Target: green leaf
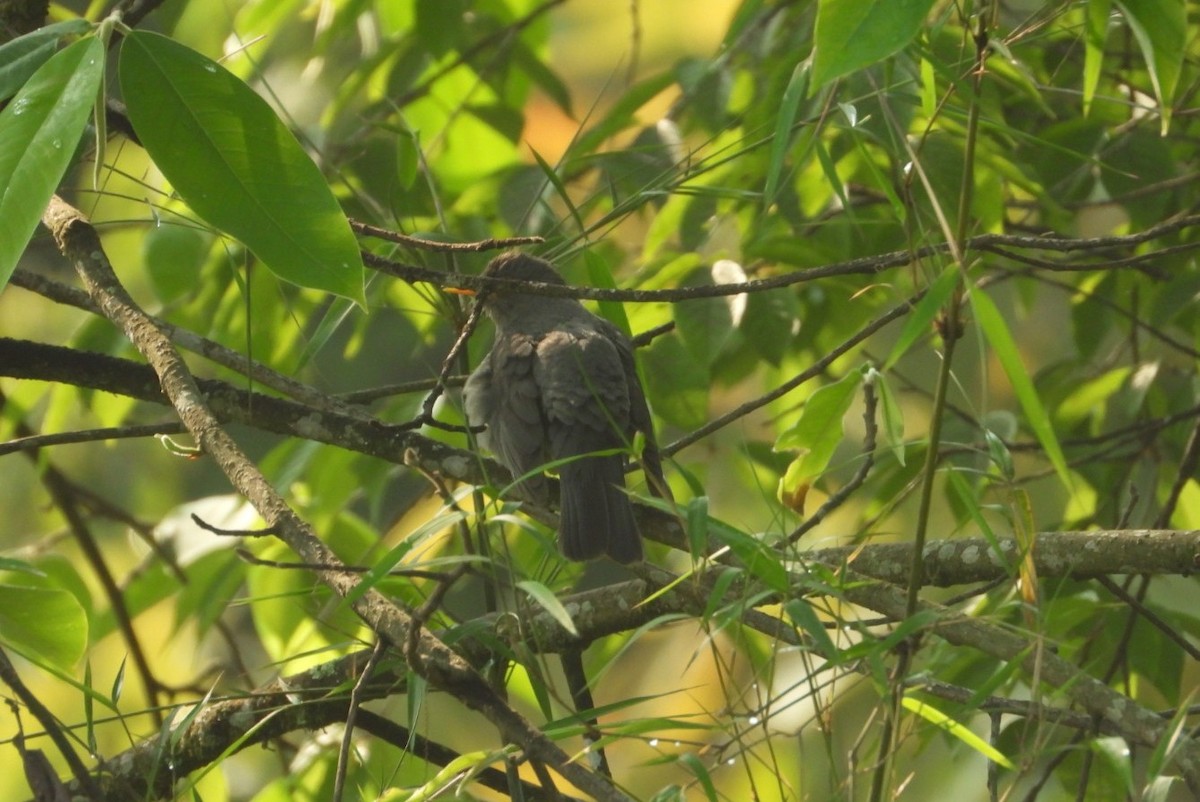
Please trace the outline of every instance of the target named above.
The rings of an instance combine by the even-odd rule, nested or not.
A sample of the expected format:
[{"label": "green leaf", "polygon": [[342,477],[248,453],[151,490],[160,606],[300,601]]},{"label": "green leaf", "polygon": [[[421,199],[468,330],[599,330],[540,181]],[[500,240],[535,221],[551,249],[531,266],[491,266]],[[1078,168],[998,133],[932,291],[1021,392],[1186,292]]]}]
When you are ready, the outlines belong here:
[{"label": "green leaf", "polygon": [[1125,798],[1131,798],[1135,793],[1135,785],[1133,776],[1131,750],[1127,742],[1119,736],[1099,737],[1091,741],[1090,746],[1094,754],[1098,755],[1102,761],[1111,771],[1111,775],[1119,778],[1121,782],[1119,795]]},{"label": "green leaf", "polygon": [[538,57],[525,43],[518,41],[515,45],[513,51],[513,63],[519,67],[566,115],[573,116],[571,105],[570,91],[554,71],[541,61]]},{"label": "green leaf", "polygon": [[1072,484],[1062,450],[1050,421],[1021,359],[1018,348],[1006,323],[992,300],[982,291],[972,290],[970,294],[971,304],[984,337],[1000,362],[1010,382],[1032,430],[1042,446],[1065,487],[1070,489]]},{"label": "green leaf", "polygon": [[31,652],[64,669],[71,669],[83,655],[88,640],[88,626],[86,614],[74,595],[65,590],[51,587],[35,587],[0,584],[0,642],[20,653]]},{"label": "green leaf", "polygon": [[750,535],[715,519],[710,519],[709,527],[718,540],[726,544],[742,563],[748,572],[760,579],[767,587],[776,592],[784,593],[789,591],[790,582],[788,574],[780,559],[780,554],[764,542],[762,538]]},{"label": "green leaf", "polygon": [[717,802],[718,797],[714,783],[708,771],[698,756],[691,752],[684,752],[677,759],[686,766],[696,778],[704,792],[704,798],[710,802]]},{"label": "green leaf", "polygon": [[802,468],[798,478],[809,478],[817,476],[824,470],[843,436],[842,420],[849,408],[862,378],[861,372],[854,371],[836,383],[821,388],[814,393],[805,404],[800,420],[788,430],[781,434],[775,445],[776,451],[791,450],[802,450],[806,452],[802,458]]},{"label": "green leaf", "polygon": [[904,423],[902,409],[895,396],[884,374],[876,372],[874,376],[876,394],[879,400],[879,408],[883,423],[882,429],[884,436],[884,441],[892,452],[895,459],[903,467],[906,463],[906,448],[904,440]]},{"label": "green leaf", "polygon": [[1086,12],[1085,43],[1085,56],[1083,76],[1083,111],[1085,118],[1089,114],[1101,73],[1105,43],[1107,38],[1108,23],[1112,0],[1088,0]]},{"label": "green leaf", "polygon": [[46,61],[0,114],[0,288],[6,284],[32,235],[49,201],[69,167],[89,113],[94,105],[104,66],[104,50],[98,39],[88,38],[74,43]]},{"label": "green leaf", "polygon": [[683,429],[695,428],[704,424],[707,420],[710,386],[709,373],[706,366],[697,361],[678,336],[663,336],[655,339],[649,348],[640,354],[649,396],[654,399],[654,408],[657,415]]},{"label": "green leaf", "polygon": [[1006,756],[966,727],[936,708],[906,695],[902,700],[903,708],[915,713],[954,737],[989,760],[1007,769],[1016,768]]},{"label": "green leaf", "polygon": [[734,331],[729,304],[724,297],[708,297],[674,304],[672,309],[677,331],[695,360],[706,366],[711,366]]},{"label": "green leaf", "polygon": [[820,0],[815,27],[811,93],[828,82],[860,68],[882,61],[899,51],[915,38],[933,4],[933,0]]},{"label": "green leaf", "polygon": [[818,652],[835,665],[839,663],[841,657],[837,648],[823,623],[812,608],[806,601],[799,599],[792,599],[784,603],[784,609],[793,624],[801,629],[814,641]]},{"label": "green leaf", "polygon": [[1151,80],[1161,113],[1161,131],[1165,136],[1169,127],[1172,110],[1171,106],[1185,54],[1187,23],[1187,14],[1183,0],[1116,0],[1116,5],[1122,10],[1146,61]]},{"label": "green leaf", "polygon": [[[615,289],[617,285],[610,267],[604,258],[591,249],[586,249],[583,255],[588,274],[589,280],[593,286],[606,289]],[[631,329],[623,304],[617,301],[600,301],[598,305],[602,316],[616,325],[624,332],[629,333]]]},{"label": "green leaf", "polygon": [[144,266],[159,299],[166,303],[173,302],[195,291],[199,284],[202,270],[208,257],[213,237],[205,231],[182,225],[165,224],[148,231],[142,241]]},{"label": "green leaf", "polygon": [[133,32],[123,41],[119,64],[119,77],[131,122],[146,150],[180,196],[204,221],[240,240],[280,278],[302,286],[328,291],[364,304],[363,267],[356,240],[341,209],[319,169],[265,101],[229,71],[200,54],[165,37],[145,32]]},{"label": "green leaf", "polygon": [[745,311],[738,323],[738,329],[752,348],[765,360],[777,367],[794,340],[794,331],[799,329],[799,313],[794,294],[789,290],[777,290],[768,292],[747,293]]},{"label": "green leaf", "polygon": [[708,549],[708,497],[700,495],[688,502],[686,509],[687,530],[690,553],[694,559],[703,558]]},{"label": "green leaf", "polygon": [[623,94],[612,107],[601,121],[583,133],[572,143],[564,159],[591,157],[605,140],[636,123],[635,112],[673,84],[676,76],[669,70],[637,83]]},{"label": "green leaf", "polygon": [[959,273],[957,266],[950,264],[932,284],[907,319],[903,328],[881,370],[888,371],[908,351],[917,340],[928,332],[933,321],[948,299],[958,283]]},{"label": "green leaf", "polygon": [[0,101],[11,97],[56,50],[59,39],[69,35],[81,34],[89,30],[91,26],[85,19],[75,19],[49,25],[12,40],[0,47]]},{"label": "green leaf", "polygon": [[524,591],[572,635],[578,636],[578,632],[570,615],[560,601],[547,586],[533,580],[525,580],[517,583],[518,587]]},{"label": "green leaf", "polygon": [[800,63],[795,67],[783,95],[773,137],[763,196],[763,208],[769,208],[774,202],[779,186],[784,160],[792,139],[792,130],[801,100],[804,94],[805,81],[808,73],[807,63]]}]

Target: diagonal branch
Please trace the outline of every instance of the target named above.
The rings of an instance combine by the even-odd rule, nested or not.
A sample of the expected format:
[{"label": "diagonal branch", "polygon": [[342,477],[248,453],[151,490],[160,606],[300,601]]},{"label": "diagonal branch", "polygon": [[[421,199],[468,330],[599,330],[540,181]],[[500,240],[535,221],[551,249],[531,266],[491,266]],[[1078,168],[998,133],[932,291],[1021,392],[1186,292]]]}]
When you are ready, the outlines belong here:
[{"label": "diagonal branch", "polygon": [[[267,481],[212,414],[198,385],[167,337],[124,290],[108,261],[96,230],[80,212],[55,196],[43,218],[63,254],[72,262],[87,290],[104,315],[116,324],[150,363],[173,407],[200,447],[215,461],[237,491],[247,498],[270,527],[301,559],[315,564],[338,565],[339,561]],[[530,758],[546,762],[582,790],[601,800],[619,800],[628,798],[600,776],[571,761],[569,756],[500,698],[487,682],[459,655],[423,627],[416,627],[411,617],[373,589],[364,589],[356,578],[345,572],[323,569],[316,576],[339,595],[349,599],[355,612],[394,647],[414,642],[417,648],[405,652],[412,660],[411,668],[435,687],[448,692],[492,722],[506,742],[520,746]]]}]

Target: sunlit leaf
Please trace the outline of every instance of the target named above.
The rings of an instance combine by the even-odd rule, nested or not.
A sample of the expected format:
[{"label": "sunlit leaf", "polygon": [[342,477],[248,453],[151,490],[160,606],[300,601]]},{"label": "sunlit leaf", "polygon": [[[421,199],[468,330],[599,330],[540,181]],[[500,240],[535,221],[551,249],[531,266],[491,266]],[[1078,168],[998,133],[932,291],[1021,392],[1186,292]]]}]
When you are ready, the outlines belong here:
[{"label": "sunlit leaf", "polygon": [[942,729],[989,760],[1005,768],[1011,769],[1015,768],[1014,764],[1002,753],[977,735],[969,728],[961,724],[941,711],[910,696],[905,696],[902,700],[903,707]]},{"label": "sunlit leaf", "polygon": [[88,624],[86,614],[74,595],[65,590],[51,587],[35,587],[5,584],[0,584],[0,642],[19,652],[31,652],[64,669],[70,669],[83,655],[88,639]]},{"label": "sunlit leaf", "polygon": [[322,173],[266,102],[228,70],[189,48],[160,35],[135,31],[123,40],[118,72],[130,119],[144,147],[176,191],[203,220],[245,243],[277,276],[298,285],[325,290],[364,304],[363,267],[356,240]]},{"label": "sunlit leaf", "polygon": [[68,169],[96,97],[104,67],[104,50],[99,40],[89,37],[75,43],[56,54],[42,65],[0,114],[0,288],[7,283],[51,198]]},{"label": "sunlit leaf", "polygon": [[569,613],[552,591],[543,584],[532,580],[524,580],[517,583],[518,587],[524,591],[558,622],[565,629],[574,636],[579,634]]},{"label": "sunlit leaf", "polygon": [[817,14],[812,75],[812,91],[830,81],[860,68],[880,62],[899,51],[915,38],[934,0],[820,0]]},{"label": "sunlit leaf", "polygon": [[843,436],[842,420],[854,398],[862,377],[861,372],[853,371],[836,383],[820,388],[807,400],[799,421],[779,437],[775,445],[776,450],[800,450],[805,452],[801,459],[800,477],[814,477],[823,472]]}]

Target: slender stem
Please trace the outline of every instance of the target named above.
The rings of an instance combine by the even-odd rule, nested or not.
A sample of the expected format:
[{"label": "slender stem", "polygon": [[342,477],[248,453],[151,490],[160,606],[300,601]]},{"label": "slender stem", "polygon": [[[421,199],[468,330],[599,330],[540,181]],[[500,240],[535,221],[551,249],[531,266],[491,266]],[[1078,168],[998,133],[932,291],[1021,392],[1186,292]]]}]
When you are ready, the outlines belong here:
[{"label": "slender stem", "polygon": [[[920,590],[924,583],[924,548],[927,538],[933,493],[940,456],[941,429],[945,415],[947,394],[952,378],[954,349],[962,331],[963,279],[959,283],[948,301],[940,327],[943,343],[943,352],[932,404],[928,445],[923,466],[917,519],[912,549],[904,618],[911,618],[918,610]],[[960,276],[965,276],[967,264],[965,248],[970,225],[974,183],[974,166],[978,132],[981,86],[987,55],[988,22],[982,15],[974,34],[976,49],[973,88],[968,110],[963,171],[954,237],[958,245],[950,249],[959,261]],[[897,651],[897,661],[892,673],[890,708],[881,732],[881,754],[873,776],[870,802],[882,802],[886,790],[890,788],[894,761],[898,745],[899,722],[902,709],[903,685],[918,645],[913,638],[901,644]]]}]

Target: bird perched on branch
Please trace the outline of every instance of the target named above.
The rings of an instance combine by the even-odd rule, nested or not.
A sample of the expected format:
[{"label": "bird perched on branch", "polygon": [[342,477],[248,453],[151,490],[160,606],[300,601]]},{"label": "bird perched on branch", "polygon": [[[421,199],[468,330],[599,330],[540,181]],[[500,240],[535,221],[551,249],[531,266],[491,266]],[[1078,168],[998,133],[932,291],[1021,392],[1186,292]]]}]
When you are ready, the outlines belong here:
[{"label": "bird perched on branch", "polygon": [[[560,549],[565,558],[580,561],[606,555],[623,564],[642,560],[642,547],[630,500],[624,489],[624,462],[636,431],[644,434],[646,446],[641,457],[652,493],[667,494],[648,408],[636,371],[631,341],[616,326],[586,310],[576,299],[530,294],[519,289],[492,287],[480,292],[480,301],[495,324],[494,346],[469,378],[463,391],[469,424],[486,427],[478,439],[517,477],[529,474],[520,485],[521,494],[533,502],[549,503],[549,485],[541,471],[550,462],[559,475]],[[549,262],[511,251],[493,259],[483,275],[513,281],[566,284]]]}]

